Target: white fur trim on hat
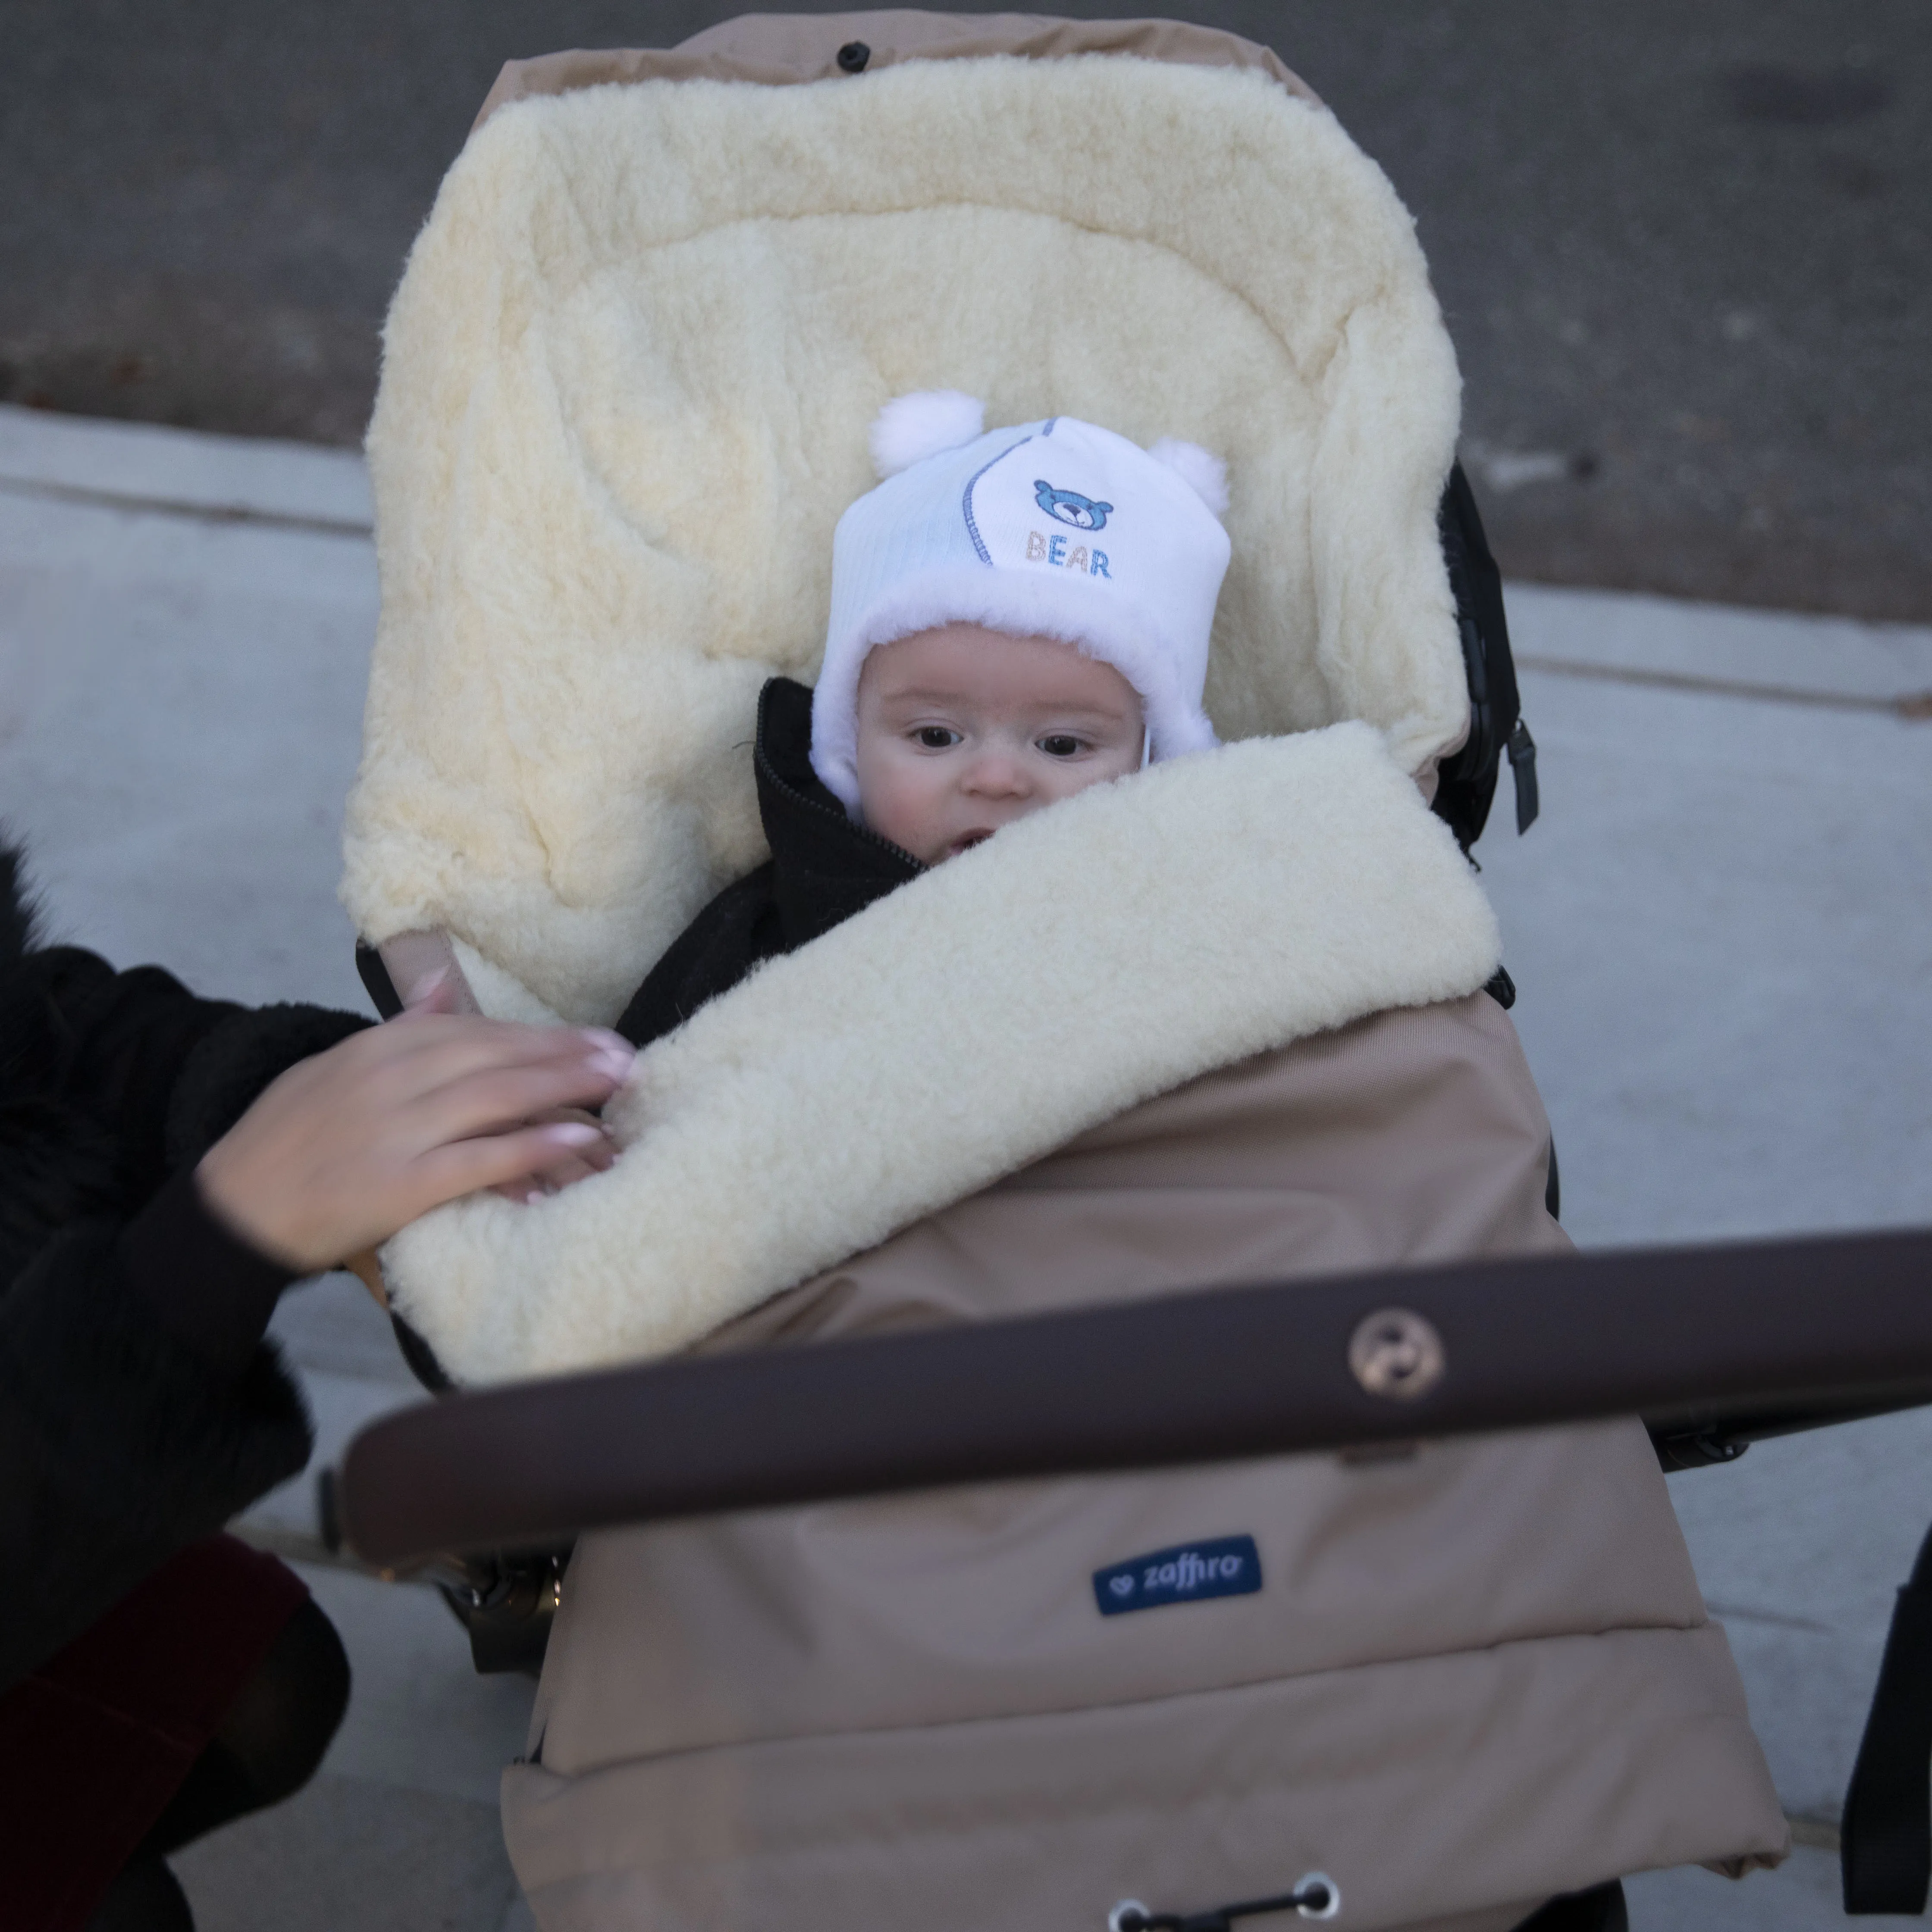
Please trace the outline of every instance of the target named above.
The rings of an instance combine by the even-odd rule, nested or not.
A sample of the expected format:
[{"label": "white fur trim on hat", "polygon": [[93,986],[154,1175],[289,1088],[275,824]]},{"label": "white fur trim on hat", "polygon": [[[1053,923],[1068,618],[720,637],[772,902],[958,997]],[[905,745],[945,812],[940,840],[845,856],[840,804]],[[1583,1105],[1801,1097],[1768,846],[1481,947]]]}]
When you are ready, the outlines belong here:
[{"label": "white fur trim on hat", "polygon": [[1217,518],[1225,514],[1228,505],[1225,461],[1198,444],[1172,438],[1161,438],[1149,447],[1148,455],[1172,469],[1193,488],[1207,506]]},{"label": "white fur trim on hat", "polygon": [[904,394],[885,404],[874,422],[868,437],[869,451],[876,473],[884,480],[925,459],[974,441],[984,432],[984,406],[980,400],[959,391],[944,390]]},{"label": "white fur trim on hat", "polygon": [[[1198,446],[1166,441],[1156,455],[1097,425],[1062,417],[986,433],[915,460],[848,508],[835,532],[831,614],[813,707],[812,764],[821,781],[857,815],[856,698],[865,658],[874,647],[956,622],[1012,634],[1058,638],[1118,670],[1141,697],[1154,761],[1212,748],[1219,742],[1201,706],[1214,608],[1230,553],[1227,536],[1209,503],[1226,494],[1222,465]],[[952,434],[980,406],[970,398],[944,392],[898,398],[873,427],[874,453],[898,454],[927,438]]]},{"label": "white fur trim on hat", "polygon": [[1168,653],[1123,609],[1097,610],[1075,584],[1012,572],[942,567],[894,586],[869,614],[866,646],[830,654],[814,692],[812,760],[819,777],[854,812],[858,806],[856,754],[857,687],[866,658],[872,649],[951,623],[971,623],[1013,635],[1058,638],[1118,670],[1142,698],[1152,762],[1215,748],[1219,740]]}]

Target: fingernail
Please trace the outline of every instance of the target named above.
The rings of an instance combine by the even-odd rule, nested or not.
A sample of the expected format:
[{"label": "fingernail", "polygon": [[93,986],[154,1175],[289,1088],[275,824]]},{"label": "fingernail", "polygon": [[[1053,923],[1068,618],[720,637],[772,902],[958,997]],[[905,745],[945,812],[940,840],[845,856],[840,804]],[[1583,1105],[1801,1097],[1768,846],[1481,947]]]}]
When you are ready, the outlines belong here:
[{"label": "fingernail", "polygon": [[635,1053],[627,1046],[620,1048],[601,1048],[593,1057],[592,1065],[597,1072],[620,1084],[628,1076],[635,1060]]},{"label": "fingernail", "polygon": [[544,1130],[547,1136],[556,1144],[573,1148],[588,1146],[604,1138],[603,1129],[584,1123],[567,1122],[554,1124]]},{"label": "fingernail", "polygon": [[581,1029],[581,1036],[592,1048],[600,1048],[621,1053],[627,1056],[632,1054],[634,1050],[630,1042],[622,1036],[610,1030],[598,1028]]}]

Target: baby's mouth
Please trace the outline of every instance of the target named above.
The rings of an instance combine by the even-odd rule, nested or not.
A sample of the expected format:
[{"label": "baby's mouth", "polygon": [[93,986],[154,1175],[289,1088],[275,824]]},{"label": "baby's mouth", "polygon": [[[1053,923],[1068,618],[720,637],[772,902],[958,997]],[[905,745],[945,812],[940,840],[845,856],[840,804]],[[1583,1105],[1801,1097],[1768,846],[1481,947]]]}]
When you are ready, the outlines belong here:
[{"label": "baby's mouth", "polygon": [[991,829],[980,828],[967,832],[952,841],[946,849],[945,856],[948,857],[957,856],[982,843],[992,836]]}]

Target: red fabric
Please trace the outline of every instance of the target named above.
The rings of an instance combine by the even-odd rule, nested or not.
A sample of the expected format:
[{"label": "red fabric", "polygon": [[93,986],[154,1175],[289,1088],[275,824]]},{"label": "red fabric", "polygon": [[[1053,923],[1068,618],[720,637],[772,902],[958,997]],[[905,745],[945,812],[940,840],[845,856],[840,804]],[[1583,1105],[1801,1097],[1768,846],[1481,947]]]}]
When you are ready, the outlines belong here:
[{"label": "red fabric", "polygon": [[68,1648],[0,1697],[0,1916],[10,1932],[76,1932],[216,1732],[230,1707],[308,1592],[300,1579],[279,1561],[224,1534],[192,1544],[150,1576]]}]

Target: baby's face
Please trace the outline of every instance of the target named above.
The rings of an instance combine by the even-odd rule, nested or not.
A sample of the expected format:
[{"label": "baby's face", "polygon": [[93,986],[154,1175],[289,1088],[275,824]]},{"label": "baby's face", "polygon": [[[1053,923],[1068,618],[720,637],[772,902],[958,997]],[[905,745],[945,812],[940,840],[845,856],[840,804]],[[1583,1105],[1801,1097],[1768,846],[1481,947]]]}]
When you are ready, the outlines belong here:
[{"label": "baby's face", "polygon": [[926,865],[935,865],[982,841],[1004,825],[1094,784],[1136,771],[1142,763],[1143,719],[1139,696],[1117,670],[1058,640],[1014,636],[961,622],[928,631],[872,650],[864,663],[857,697],[856,774],[863,823]]}]

